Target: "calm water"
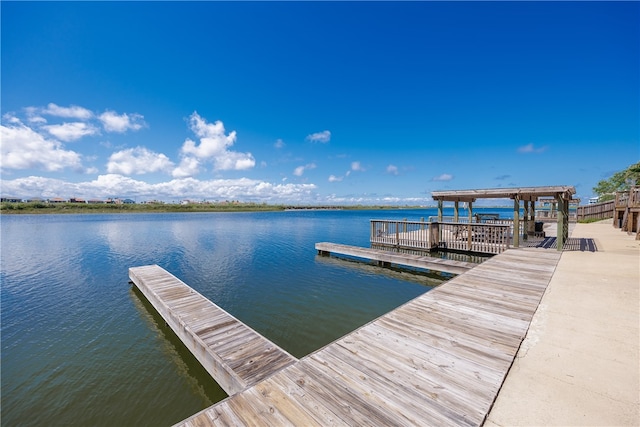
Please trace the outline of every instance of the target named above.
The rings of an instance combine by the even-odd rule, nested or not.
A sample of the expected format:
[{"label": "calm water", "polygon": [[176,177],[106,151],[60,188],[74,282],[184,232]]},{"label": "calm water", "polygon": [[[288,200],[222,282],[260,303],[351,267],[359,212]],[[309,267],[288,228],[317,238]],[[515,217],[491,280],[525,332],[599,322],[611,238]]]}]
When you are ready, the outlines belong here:
[{"label": "calm water", "polygon": [[1,405],[2,425],[171,425],[224,398],[225,394],[192,357],[141,296],[128,285],[128,267],[150,264],[161,266],[294,355],[300,358],[426,291],[443,278],[390,271],[365,264],[317,256],[313,244],[324,241],[369,247],[369,219],[418,219],[436,214],[435,210],[376,211],[301,211],[262,213],[61,215],[1,216],[1,340],[2,350]]}]

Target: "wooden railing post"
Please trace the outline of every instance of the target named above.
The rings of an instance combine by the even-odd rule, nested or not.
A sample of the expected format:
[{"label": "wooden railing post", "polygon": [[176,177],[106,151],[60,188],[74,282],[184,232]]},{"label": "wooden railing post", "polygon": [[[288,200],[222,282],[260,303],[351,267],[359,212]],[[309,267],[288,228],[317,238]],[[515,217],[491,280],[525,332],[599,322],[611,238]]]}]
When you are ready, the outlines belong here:
[{"label": "wooden railing post", "polygon": [[440,243],[440,223],[436,222],[431,222],[428,227],[429,233],[429,245],[430,249],[438,247]]}]

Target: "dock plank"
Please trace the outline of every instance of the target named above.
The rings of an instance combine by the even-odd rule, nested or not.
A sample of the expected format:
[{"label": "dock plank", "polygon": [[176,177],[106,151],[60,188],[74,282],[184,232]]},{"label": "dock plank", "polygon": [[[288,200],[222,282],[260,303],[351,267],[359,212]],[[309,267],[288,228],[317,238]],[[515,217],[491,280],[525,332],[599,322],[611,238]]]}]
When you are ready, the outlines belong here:
[{"label": "dock plank", "polygon": [[[198,360],[226,392],[231,395],[246,389],[267,378],[284,367],[295,363],[297,359],[237,319],[168,272],[157,265],[129,268],[129,278],[149,301]],[[211,418],[234,421],[233,417],[220,418],[222,414],[214,416],[199,417],[196,423],[213,422]]]},{"label": "dock plank", "polygon": [[454,274],[461,274],[477,266],[478,264],[460,261],[450,260],[426,256],[407,254],[353,246],[332,243],[320,242],[315,244],[315,249],[322,253],[326,253],[337,254],[371,260],[379,262],[411,267]]},{"label": "dock plank", "polygon": [[295,363],[285,366],[266,379],[184,421],[182,425],[194,426],[197,420],[205,420],[213,425],[228,425],[232,418],[237,425],[390,425],[398,426],[455,425],[479,426],[483,424],[529,326],[533,315],[552,276],[560,254],[554,251],[510,249],[363,326]]}]

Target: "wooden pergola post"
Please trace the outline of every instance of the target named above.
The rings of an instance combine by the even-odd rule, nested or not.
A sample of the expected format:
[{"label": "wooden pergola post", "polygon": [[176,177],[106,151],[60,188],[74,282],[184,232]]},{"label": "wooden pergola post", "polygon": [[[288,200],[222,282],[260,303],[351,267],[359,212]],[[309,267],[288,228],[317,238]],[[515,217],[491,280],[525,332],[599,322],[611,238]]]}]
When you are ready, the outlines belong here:
[{"label": "wooden pergola post", "polygon": [[523,241],[528,239],[529,221],[530,204],[529,200],[524,200],[524,208],[523,229]]},{"label": "wooden pergola post", "polygon": [[459,202],[457,199],[454,203],[454,222],[456,222],[457,224],[459,217]]},{"label": "wooden pergola post", "polygon": [[533,199],[531,205],[531,211],[532,227],[532,231],[535,232],[535,204],[537,201],[537,199]]},{"label": "wooden pergola post", "polygon": [[439,200],[438,201],[438,221],[440,224],[443,220],[443,200],[441,199]]},{"label": "wooden pergola post", "polygon": [[568,239],[569,205],[568,199],[564,195],[563,193],[557,193],[555,197],[557,204],[557,246],[557,251],[562,251],[565,243]]},{"label": "wooden pergola post", "polygon": [[513,247],[518,248],[519,246],[519,223],[520,225],[519,216],[519,212],[520,208],[519,201],[519,197],[520,196],[516,195],[513,197],[514,201],[513,226]]}]

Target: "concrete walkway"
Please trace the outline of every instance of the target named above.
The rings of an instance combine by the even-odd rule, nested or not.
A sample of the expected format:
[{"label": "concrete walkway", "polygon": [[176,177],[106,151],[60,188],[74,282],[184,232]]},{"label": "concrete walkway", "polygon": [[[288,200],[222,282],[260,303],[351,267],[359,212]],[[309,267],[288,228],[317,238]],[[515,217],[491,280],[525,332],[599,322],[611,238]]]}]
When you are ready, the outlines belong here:
[{"label": "concrete walkway", "polygon": [[576,224],[571,237],[595,238],[598,252],[567,251],[563,253],[531,324],[530,328],[484,425],[489,427],[500,426],[640,426],[640,357],[639,352],[640,330],[640,241],[636,241],[634,236],[613,228],[611,220],[596,223]]}]

